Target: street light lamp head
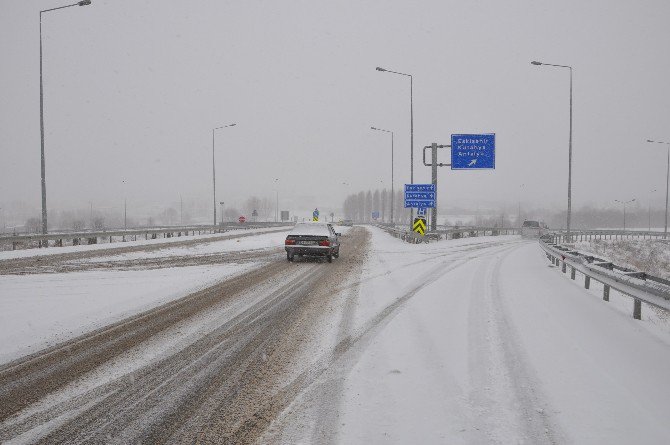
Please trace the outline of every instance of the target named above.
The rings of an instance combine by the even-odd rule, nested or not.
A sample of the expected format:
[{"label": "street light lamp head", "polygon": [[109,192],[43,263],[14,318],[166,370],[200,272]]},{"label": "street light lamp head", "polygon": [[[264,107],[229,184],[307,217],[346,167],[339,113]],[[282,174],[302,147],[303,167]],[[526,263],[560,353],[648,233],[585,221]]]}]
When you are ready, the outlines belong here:
[{"label": "street light lamp head", "polygon": [[385,69],[380,67],[376,67],[377,72],[378,71],[382,71],[383,72],[388,70]]},{"label": "street light lamp head", "polygon": [[78,6],[82,6],[91,5],[91,0],[83,0],[81,1],[77,2]]},{"label": "street light lamp head", "polygon": [[542,62],[535,61],[531,61],[532,66],[533,65],[538,65],[536,66],[542,65]]}]

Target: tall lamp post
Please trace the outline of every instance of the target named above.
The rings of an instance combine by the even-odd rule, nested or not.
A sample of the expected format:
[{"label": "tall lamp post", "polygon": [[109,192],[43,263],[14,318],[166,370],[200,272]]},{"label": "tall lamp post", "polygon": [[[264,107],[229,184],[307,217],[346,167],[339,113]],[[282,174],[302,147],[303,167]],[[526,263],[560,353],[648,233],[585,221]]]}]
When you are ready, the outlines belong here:
[{"label": "tall lamp post", "polygon": [[76,6],[85,6],[91,4],[91,0],[83,0],[76,3],[64,6],[43,10],[40,11],[39,22],[40,44],[39,50],[40,58],[40,125],[41,147],[41,181],[42,215],[42,233],[47,235],[47,216],[46,193],[45,166],[45,162],[44,143],[45,139],[44,132],[44,105],[43,82],[43,62],[42,23],[42,14],[44,13]]},{"label": "tall lamp post", "polygon": [[573,105],[573,70],[571,66],[564,65],[550,64],[536,61],[532,61],[531,64],[538,66],[548,66],[552,67],[565,68],[569,69],[570,75],[570,81],[569,124],[569,161],[568,184],[567,223],[567,232],[566,237],[569,242],[571,239],[571,196],[572,198],[571,189],[572,167],[572,149],[573,115],[572,111]]},{"label": "tall lamp post", "polygon": [[[413,76],[409,74],[393,71],[380,67],[376,67],[376,70],[382,72],[386,72],[404,76],[409,77],[410,81],[410,135],[411,139],[410,150],[410,183],[413,184],[414,183],[413,174]],[[413,215],[413,207],[410,211],[410,226],[412,225]]]},{"label": "tall lamp post", "polygon": [[665,222],[664,233],[663,238],[666,239],[668,230],[668,196],[670,188],[670,142],[647,140],[647,142],[652,143],[656,143],[668,145],[667,163],[666,182],[666,190],[665,211]]},{"label": "tall lamp post", "polygon": [[657,189],[656,189],[649,191],[648,208],[648,231],[651,232],[651,194],[657,191]]},{"label": "tall lamp post", "polygon": [[213,224],[215,227],[217,223],[216,214],[216,192],[215,169],[215,131],[224,128],[236,126],[236,122],[231,124],[218,127],[212,129],[212,161],[213,183]]},{"label": "tall lamp post", "polygon": [[276,190],[276,201],[275,218],[275,222],[278,222],[278,216],[279,212],[278,207],[278,184],[279,178],[275,178],[277,179],[274,179]]},{"label": "tall lamp post", "polygon": [[390,215],[391,223],[394,224],[394,208],[393,204],[394,192],[394,132],[392,131],[374,127],[371,127],[372,130],[384,132],[391,134],[391,204]]},{"label": "tall lamp post", "polygon": [[634,198],[633,199],[626,201],[615,200],[615,202],[617,202],[623,205],[623,217],[624,215],[623,224],[623,229],[625,232],[626,228],[626,204],[628,204],[633,202],[637,199]]}]

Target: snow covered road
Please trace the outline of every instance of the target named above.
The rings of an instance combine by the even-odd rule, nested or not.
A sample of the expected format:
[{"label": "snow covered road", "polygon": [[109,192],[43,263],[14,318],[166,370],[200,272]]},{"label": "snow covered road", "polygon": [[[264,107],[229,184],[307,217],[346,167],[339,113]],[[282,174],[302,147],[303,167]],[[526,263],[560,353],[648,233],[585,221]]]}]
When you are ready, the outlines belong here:
[{"label": "snow covered road", "polygon": [[[613,292],[610,303],[602,302],[595,285],[590,292],[549,264],[537,243],[510,236],[471,238],[418,245],[405,244],[376,228],[356,228],[343,238],[343,256],[330,264],[308,261],[290,263],[268,250],[264,264],[133,318],[123,320],[90,336],[0,368],[0,402],[5,402],[0,418],[0,441],[62,443],[161,441],[169,443],[442,443],[448,444],[515,443],[666,443],[670,433],[670,386],[665,380],[670,373],[670,330],[665,319],[651,312],[640,321],[632,319],[626,300]],[[95,271],[23,276],[27,288],[36,277],[62,277],[101,273]],[[189,283],[200,266],[178,268]],[[133,252],[131,257],[113,257],[104,261],[143,261],[142,255]]]},{"label": "snow covered road", "polygon": [[[633,320],[630,314],[588,292],[549,265],[537,243],[496,239],[465,240],[421,246],[404,245],[375,229],[371,241],[375,253],[368,258],[352,320],[347,322],[348,332],[338,338],[347,340],[347,352],[332,362],[268,435],[269,441],[327,443],[609,443],[666,443],[670,433],[669,415],[670,335],[649,322]],[[337,409],[323,409],[333,403]]]}]

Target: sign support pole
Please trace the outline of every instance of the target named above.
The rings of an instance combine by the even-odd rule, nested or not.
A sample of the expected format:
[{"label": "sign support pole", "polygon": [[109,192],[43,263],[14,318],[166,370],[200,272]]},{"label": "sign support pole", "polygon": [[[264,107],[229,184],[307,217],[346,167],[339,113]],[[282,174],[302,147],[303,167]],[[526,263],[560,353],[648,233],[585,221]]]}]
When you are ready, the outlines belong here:
[{"label": "sign support pole", "polygon": [[[437,143],[432,143],[431,147],[432,159],[432,164],[431,168],[432,172],[432,182],[437,192]],[[438,213],[437,204],[437,198],[434,206],[431,210],[430,231],[436,231],[437,227],[437,211]]]}]

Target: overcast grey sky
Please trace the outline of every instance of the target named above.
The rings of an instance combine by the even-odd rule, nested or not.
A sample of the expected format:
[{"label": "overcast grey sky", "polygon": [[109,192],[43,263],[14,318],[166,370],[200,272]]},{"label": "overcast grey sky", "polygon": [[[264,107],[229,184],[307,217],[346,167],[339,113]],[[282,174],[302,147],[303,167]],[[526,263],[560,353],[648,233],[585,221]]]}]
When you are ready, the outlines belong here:
[{"label": "overcast grey sky", "polygon": [[[670,140],[670,1],[249,1],[93,0],[93,5],[46,13],[43,22],[47,181],[49,208],[114,205],[126,193],[138,202],[162,205],[184,199],[211,199],[211,128],[236,121],[237,127],[217,131],[217,198],[235,204],[250,195],[274,196],[274,179],[278,177],[282,208],[340,205],[347,192],[390,185],[390,141],[386,134],[370,131],[370,125],[395,130],[396,190],[409,179],[409,79],[375,71],[376,65],[414,75],[415,182],[429,182],[430,170],[420,164],[421,148],[432,142],[449,143],[451,133],[490,132],[497,133],[496,171],[439,171],[439,205],[486,205],[498,201],[542,202],[559,208],[566,205],[569,71],[530,65],[531,60],[574,66],[574,163],[573,205],[613,205],[613,199],[646,199],[655,187],[654,206],[664,204],[666,148],[645,143],[646,138]],[[55,0],[0,0],[0,204],[23,200],[40,208],[39,132],[39,11],[69,3]]]}]

